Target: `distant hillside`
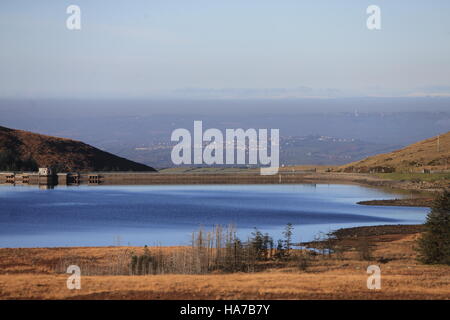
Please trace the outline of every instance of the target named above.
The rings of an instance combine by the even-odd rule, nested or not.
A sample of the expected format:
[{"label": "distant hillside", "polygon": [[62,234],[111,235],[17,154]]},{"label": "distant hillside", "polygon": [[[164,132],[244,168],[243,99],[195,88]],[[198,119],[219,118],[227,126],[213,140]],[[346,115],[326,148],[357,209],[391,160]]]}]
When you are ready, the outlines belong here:
[{"label": "distant hillside", "polygon": [[148,166],[125,159],[103,151],[79,141],[43,135],[20,130],[11,129],[0,126],[0,170],[6,170],[23,171],[34,170],[38,167],[53,167],[59,171],[65,172],[76,171],[154,171],[156,170]]},{"label": "distant hillside", "polygon": [[363,160],[351,163],[338,168],[342,171],[351,172],[362,172],[379,171],[383,169],[386,171],[392,170],[399,171],[419,171],[423,169],[439,170],[450,169],[450,131],[445,134],[421,141],[410,145],[402,149],[387,153],[369,157]]}]

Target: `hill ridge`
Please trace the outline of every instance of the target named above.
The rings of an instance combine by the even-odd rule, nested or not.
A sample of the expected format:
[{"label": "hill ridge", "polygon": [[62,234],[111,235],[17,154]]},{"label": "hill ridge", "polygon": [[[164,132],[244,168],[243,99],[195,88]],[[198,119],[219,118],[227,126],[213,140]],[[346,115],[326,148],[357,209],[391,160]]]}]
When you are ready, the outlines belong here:
[{"label": "hill ridge", "polygon": [[413,143],[403,148],[387,153],[380,154],[368,157],[364,159],[344,165],[339,167],[339,171],[350,172],[382,172],[405,171],[438,170],[445,170],[449,169],[450,163],[450,131],[443,134]]},{"label": "hill ridge", "polygon": [[77,171],[81,172],[94,171],[157,171],[149,166],[126,159],[94,147],[81,141],[65,138],[63,138],[0,126],[0,170],[13,171],[21,171],[34,170],[38,167],[52,167],[61,172],[66,172]]}]

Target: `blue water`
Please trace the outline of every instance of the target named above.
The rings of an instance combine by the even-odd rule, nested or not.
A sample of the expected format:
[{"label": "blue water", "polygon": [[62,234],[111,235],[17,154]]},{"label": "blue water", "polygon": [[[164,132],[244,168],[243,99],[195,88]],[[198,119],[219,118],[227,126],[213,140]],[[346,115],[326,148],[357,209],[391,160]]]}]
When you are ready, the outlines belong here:
[{"label": "blue water", "polygon": [[357,201],[377,199],[392,199],[400,196],[374,189],[351,185],[186,185],[164,186],[96,186],[60,187],[46,191],[26,186],[0,186],[0,247],[102,246],[107,245],[172,245],[189,244],[192,232],[203,226],[206,230],[216,224],[235,224],[239,234],[244,240],[256,226],[263,232],[268,232],[276,239],[280,238],[284,226],[290,222],[295,226],[294,241],[309,241],[320,232],[326,233],[339,228],[367,225],[396,224],[416,224],[424,222],[428,208],[368,206],[356,205]]}]

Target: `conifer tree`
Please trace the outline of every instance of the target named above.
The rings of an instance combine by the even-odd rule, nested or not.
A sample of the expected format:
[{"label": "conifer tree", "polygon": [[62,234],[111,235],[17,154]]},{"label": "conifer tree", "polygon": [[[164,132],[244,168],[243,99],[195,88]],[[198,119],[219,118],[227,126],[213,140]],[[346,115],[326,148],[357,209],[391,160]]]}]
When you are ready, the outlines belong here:
[{"label": "conifer tree", "polygon": [[450,265],[450,190],[445,190],[442,194],[437,197],[433,204],[430,212],[427,217],[425,225],[425,229],[421,237],[418,241],[419,260],[427,264],[445,264]]}]

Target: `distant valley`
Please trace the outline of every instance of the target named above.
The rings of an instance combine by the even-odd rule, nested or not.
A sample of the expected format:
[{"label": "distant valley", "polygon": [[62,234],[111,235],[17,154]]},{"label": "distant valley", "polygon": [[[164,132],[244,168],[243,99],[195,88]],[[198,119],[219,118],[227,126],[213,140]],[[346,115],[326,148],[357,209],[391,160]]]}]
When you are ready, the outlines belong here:
[{"label": "distant valley", "polygon": [[[280,163],[286,165],[310,164],[325,165],[341,165],[361,160],[367,157],[392,151],[450,130],[450,112],[437,110],[448,110],[449,99],[371,99],[309,100],[268,101],[80,101],[74,100],[62,101],[55,100],[19,101],[0,100],[0,125],[84,142],[99,149],[152,167],[163,168],[171,166],[170,153],[174,143],[170,141],[171,132],[178,128],[192,129],[193,120],[202,120],[206,128],[216,128],[223,131],[228,128],[276,128],[280,130]],[[393,104],[402,112],[389,112]]]},{"label": "distant valley", "polygon": [[[400,146],[372,143],[359,140],[316,135],[308,135],[310,136],[298,137],[294,136],[290,137],[280,137],[280,165],[287,165],[309,164],[322,165],[340,165],[362,159],[375,154],[387,152],[394,150]],[[160,141],[149,145],[136,145],[124,146],[120,149],[116,149],[116,152],[129,159],[154,166],[158,168],[172,167],[171,156],[172,147],[177,143],[173,142]]]}]

